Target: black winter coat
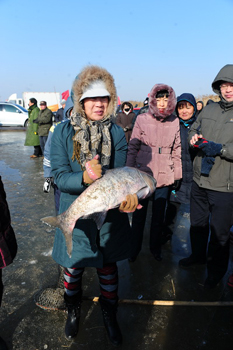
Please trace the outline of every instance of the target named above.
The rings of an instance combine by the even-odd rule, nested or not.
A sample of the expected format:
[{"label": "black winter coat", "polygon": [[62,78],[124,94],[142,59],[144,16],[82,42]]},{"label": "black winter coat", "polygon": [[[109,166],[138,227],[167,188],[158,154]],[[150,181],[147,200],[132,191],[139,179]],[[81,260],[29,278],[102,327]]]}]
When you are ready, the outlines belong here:
[{"label": "black winter coat", "polygon": [[11,221],[10,214],[8,206],[6,199],[6,195],[2,181],[0,175],[0,268],[3,268],[12,263],[13,260],[16,255],[17,251],[17,244],[15,236],[14,231],[11,225]]},{"label": "black winter coat", "polygon": [[58,109],[56,113],[54,118],[55,120],[55,122],[59,122],[63,120],[65,118],[63,116],[64,110],[65,109],[62,108]]},{"label": "black winter coat", "polygon": [[190,124],[186,124],[180,119],[180,126],[181,148],[182,170],[182,177],[180,187],[175,191],[171,193],[170,201],[186,204],[190,203],[190,198],[191,186],[193,178],[193,161],[197,152],[195,148],[190,148],[188,141],[188,133],[190,129],[192,124],[195,120]]}]

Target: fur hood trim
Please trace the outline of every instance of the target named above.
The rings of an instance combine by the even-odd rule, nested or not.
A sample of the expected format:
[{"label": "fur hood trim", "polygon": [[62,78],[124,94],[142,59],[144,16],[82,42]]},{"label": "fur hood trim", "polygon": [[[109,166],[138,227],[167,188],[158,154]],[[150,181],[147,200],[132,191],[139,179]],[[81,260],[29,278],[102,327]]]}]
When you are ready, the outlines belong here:
[{"label": "fur hood trim", "polygon": [[[169,86],[165,84],[155,84],[151,90],[149,98],[149,112],[155,117],[157,117],[161,119],[164,119],[173,113],[175,109],[177,100],[176,101],[176,96],[174,90]],[[158,91],[162,91],[160,90],[167,90],[169,94],[167,108],[166,108],[164,113],[161,113],[157,107],[156,95]]]},{"label": "fur hood trim", "polygon": [[112,115],[115,111],[117,103],[117,95],[114,80],[111,74],[105,69],[98,66],[87,66],[82,70],[73,83],[72,89],[74,106],[74,113],[78,113],[85,117],[83,106],[83,101],[79,101],[81,97],[91,83],[98,80],[102,80],[105,84],[106,88],[110,95],[108,108],[107,115]]}]

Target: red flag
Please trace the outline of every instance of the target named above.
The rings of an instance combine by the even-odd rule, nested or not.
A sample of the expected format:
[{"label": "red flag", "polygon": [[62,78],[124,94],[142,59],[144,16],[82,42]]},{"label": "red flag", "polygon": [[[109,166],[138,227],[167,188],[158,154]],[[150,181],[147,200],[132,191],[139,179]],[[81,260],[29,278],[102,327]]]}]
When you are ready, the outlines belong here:
[{"label": "red flag", "polygon": [[63,99],[67,100],[69,96],[69,90],[67,90],[61,94],[62,98]]}]

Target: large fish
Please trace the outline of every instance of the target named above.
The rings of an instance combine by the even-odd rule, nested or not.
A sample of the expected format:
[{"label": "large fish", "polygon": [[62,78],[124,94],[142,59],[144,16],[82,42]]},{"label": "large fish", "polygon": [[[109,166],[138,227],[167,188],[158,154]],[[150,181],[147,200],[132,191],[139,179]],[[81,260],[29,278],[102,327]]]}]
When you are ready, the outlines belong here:
[{"label": "large fish", "polygon": [[71,256],[72,250],[72,233],[77,220],[80,219],[92,218],[96,223],[98,229],[102,228],[108,210],[118,207],[126,198],[127,195],[136,193],[139,199],[143,199],[151,195],[156,190],[156,180],[150,175],[135,168],[127,167],[122,167],[109,170],[99,179],[89,186],[70,206],[65,212],[55,217],[47,217],[40,219],[45,223],[52,226],[59,227],[62,231],[66,240],[67,250],[69,256]]}]

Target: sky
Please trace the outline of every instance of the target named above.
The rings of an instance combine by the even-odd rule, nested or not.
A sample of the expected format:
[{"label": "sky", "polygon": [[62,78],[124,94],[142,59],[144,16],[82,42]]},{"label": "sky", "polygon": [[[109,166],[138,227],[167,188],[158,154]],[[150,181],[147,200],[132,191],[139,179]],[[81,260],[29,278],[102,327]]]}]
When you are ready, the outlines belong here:
[{"label": "sky", "polygon": [[0,0],[0,100],[7,100],[10,95],[16,93],[21,98],[24,91],[52,91],[61,92],[71,89],[73,80],[83,67],[91,64],[98,65],[108,70],[114,77],[118,95],[122,101],[130,100],[143,101],[155,84],[164,83],[173,87],[177,96],[185,92],[192,93],[195,97],[212,94],[211,84],[220,69],[227,64],[233,64],[233,35],[232,24],[233,0],[220,0],[190,2],[182,0],[152,0],[146,1],[128,0],[71,0],[67,1],[55,0],[30,1],[26,0]]}]

